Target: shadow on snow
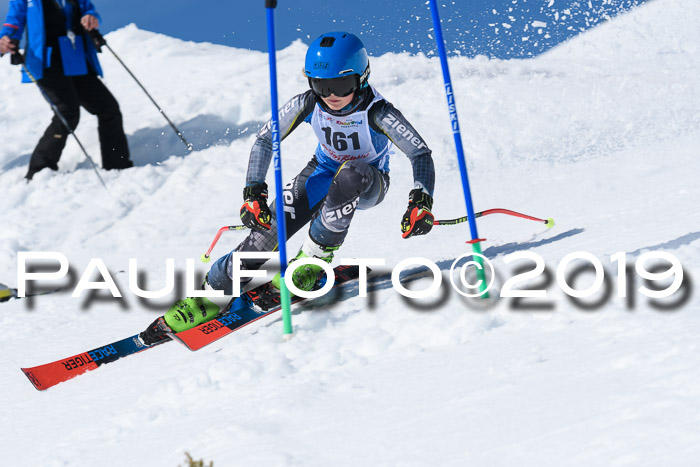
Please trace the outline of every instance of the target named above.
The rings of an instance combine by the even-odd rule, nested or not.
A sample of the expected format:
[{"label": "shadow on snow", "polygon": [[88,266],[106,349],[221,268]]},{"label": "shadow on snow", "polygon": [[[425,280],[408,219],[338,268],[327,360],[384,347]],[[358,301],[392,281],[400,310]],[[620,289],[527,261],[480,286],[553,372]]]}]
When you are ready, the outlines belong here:
[{"label": "shadow on snow", "polygon": [[[193,151],[201,151],[213,146],[228,145],[235,140],[247,137],[256,133],[265,122],[259,121],[251,121],[239,124],[228,122],[218,116],[212,115],[200,115],[177,126],[184,136],[193,146]],[[168,124],[159,128],[144,128],[127,137],[132,159],[135,166],[156,165],[163,162],[172,156],[185,157],[190,152]],[[19,156],[6,163],[0,170],[4,172],[18,167],[27,167],[32,153],[27,153]],[[87,160],[84,160],[77,165],[78,169],[92,168]],[[87,151],[96,163],[101,162],[100,154]],[[92,151],[99,151],[95,147]]]}]

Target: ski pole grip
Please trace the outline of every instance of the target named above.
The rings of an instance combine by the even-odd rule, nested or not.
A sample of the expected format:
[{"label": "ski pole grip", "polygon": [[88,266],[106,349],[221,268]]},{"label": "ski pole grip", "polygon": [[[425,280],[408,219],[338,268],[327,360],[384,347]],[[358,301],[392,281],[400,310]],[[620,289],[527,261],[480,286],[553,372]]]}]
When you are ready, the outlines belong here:
[{"label": "ski pole grip", "polygon": [[276,8],[277,4],[277,0],[265,0],[265,7],[268,8]]},{"label": "ski pole grip", "polygon": [[106,45],[106,41],[98,29],[94,29],[90,31],[88,31],[88,33],[98,53],[101,53],[102,49],[101,51],[102,46]]}]

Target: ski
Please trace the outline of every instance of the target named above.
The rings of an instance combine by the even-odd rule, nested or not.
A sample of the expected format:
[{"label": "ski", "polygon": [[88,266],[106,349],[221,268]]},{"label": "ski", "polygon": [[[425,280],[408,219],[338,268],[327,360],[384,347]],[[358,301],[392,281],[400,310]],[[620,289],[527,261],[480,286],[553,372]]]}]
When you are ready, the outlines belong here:
[{"label": "ski", "polygon": [[[34,367],[21,369],[35,388],[42,391],[124,357],[144,351],[171,340],[167,339],[149,346],[145,345],[137,334],[118,341],[66,358]],[[247,325],[279,310],[279,305],[263,311],[255,305],[261,291],[270,287],[268,282],[231,301],[226,312],[214,320],[201,324],[194,328],[175,334],[170,334],[171,338],[180,342],[192,350],[197,350]],[[359,268],[355,266],[339,266],[334,269],[335,277],[334,289],[358,278]],[[305,300],[300,297],[293,297],[292,304]]]},{"label": "ski", "polygon": [[[245,293],[240,297],[233,300],[226,311],[214,320],[201,324],[191,329],[174,334],[169,334],[171,338],[180,342],[192,351],[196,351],[245,326],[270,315],[280,310],[282,305],[277,304],[267,309],[261,309],[259,305],[262,298],[269,297],[271,284],[267,283]],[[359,266],[339,266],[333,269],[335,277],[333,290],[359,278]],[[291,298],[291,304],[295,304],[305,300],[304,298],[295,296]],[[321,282],[318,288],[323,287]]]},{"label": "ski", "polygon": [[153,347],[168,340],[148,346],[141,342],[138,334],[67,358],[34,367],[21,369],[36,389],[41,391],[71,379],[106,364]]}]

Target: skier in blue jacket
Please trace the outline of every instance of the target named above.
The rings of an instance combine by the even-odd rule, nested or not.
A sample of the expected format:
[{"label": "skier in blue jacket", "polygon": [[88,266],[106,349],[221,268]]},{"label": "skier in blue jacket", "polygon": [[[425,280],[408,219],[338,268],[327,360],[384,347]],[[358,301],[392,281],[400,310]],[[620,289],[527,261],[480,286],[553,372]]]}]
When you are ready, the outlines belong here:
[{"label": "skier in blue jacket", "polygon": [[[377,205],[383,200],[389,186],[389,161],[394,144],[407,156],[413,167],[413,188],[408,195],[408,207],[400,223],[403,238],[426,234],[431,230],[433,223],[432,207],[435,176],[431,151],[418,133],[399,111],[368,83],[370,72],[368,56],[362,43],[354,34],[335,32],[322,35],[313,42],[307,51],[304,70],[311,89],[294,97],[281,108],[279,116],[279,132],[283,139],[304,122],[310,124],[318,139],[318,145],[309,163],[284,189],[286,231],[288,238],[310,222],[309,231],[295,259],[313,256],[329,263],[344,241],[356,210],[368,209]],[[277,230],[275,205],[267,206],[268,191],[265,179],[272,157],[271,121],[259,131],[251,152],[243,195],[244,203],[240,210],[241,219],[252,231],[234,251],[218,259],[208,272],[204,287],[223,291],[232,296],[232,264],[234,252],[273,251],[277,249]],[[147,345],[163,340],[166,332],[179,332],[215,318],[220,308],[206,298],[186,298],[177,302],[140,335]],[[294,283],[300,290],[311,290],[315,285],[322,267],[311,264],[296,268],[290,263],[289,270]],[[265,260],[241,260],[241,269],[258,269]],[[278,273],[271,282],[278,290],[280,277]],[[269,299],[279,301],[279,293],[272,292]]]},{"label": "skier in blue jacket", "polygon": [[[23,73],[23,82],[36,81],[74,130],[77,126],[80,116],[80,107],[97,116],[103,169],[121,169],[133,166],[123,128],[122,115],[116,100],[98,77],[102,72],[93,44],[84,32],[98,27],[100,19],[91,0],[10,0],[7,18],[0,31],[0,53],[19,53],[17,45],[26,28],[27,34],[25,65],[28,73]],[[30,181],[35,174],[46,167],[55,171],[70,132],[55,114],[52,121],[32,153],[26,178]]]}]

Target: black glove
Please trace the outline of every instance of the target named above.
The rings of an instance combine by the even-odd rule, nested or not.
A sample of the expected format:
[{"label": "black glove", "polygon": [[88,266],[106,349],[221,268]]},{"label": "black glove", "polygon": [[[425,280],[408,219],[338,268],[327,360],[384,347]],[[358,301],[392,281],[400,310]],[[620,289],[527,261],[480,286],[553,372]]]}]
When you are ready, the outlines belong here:
[{"label": "black glove", "polygon": [[240,210],[240,217],[245,226],[253,230],[264,231],[269,231],[271,228],[271,212],[267,204],[268,193],[266,184],[255,183],[244,188],[243,195],[245,201]]},{"label": "black glove", "polygon": [[10,42],[13,47],[10,47],[13,51],[10,58],[11,65],[22,65],[24,62],[24,58],[19,48],[19,39],[11,39]]},{"label": "black glove", "polygon": [[413,189],[409,195],[409,202],[407,210],[402,219],[401,224],[402,238],[408,238],[415,235],[423,235],[428,233],[433,227],[434,218],[430,210],[432,207],[433,201],[432,197],[424,192],[420,189]]},{"label": "black glove", "polygon": [[106,45],[106,41],[98,29],[93,29],[87,32],[90,37],[97,52],[100,53],[102,52],[101,48]]}]

